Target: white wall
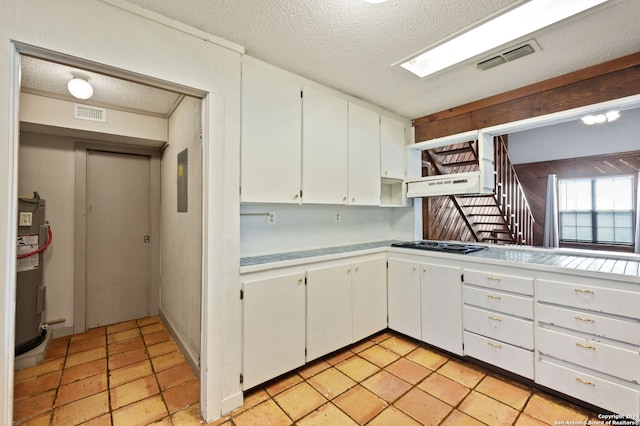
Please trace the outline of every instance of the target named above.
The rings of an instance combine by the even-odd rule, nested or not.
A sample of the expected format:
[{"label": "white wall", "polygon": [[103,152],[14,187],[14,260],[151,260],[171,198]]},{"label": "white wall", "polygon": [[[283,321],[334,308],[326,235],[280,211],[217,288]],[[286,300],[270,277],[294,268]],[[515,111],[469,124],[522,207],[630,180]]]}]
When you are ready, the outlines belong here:
[{"label": "white wall", "polygon": [[[240,243],[241,257],[255,256],[276,253],[396,239],[403,240],[413,240],[413,208],[391,208],[356,206],[316,205],[252,204],[241,204],[241,223]],[[271,211],[276,213],[276,223],[272,225],[268,224],[266,215],[252,215]],[[340,214],[340,222],[335,222],[336,213]]]},{"label": "white wall", "polygon": [[588,126],[583,124],[581,120],[575,120],[568,122],[510,134],[509,139],[509,157],[514,164],[519,164],[596,155],[619,152],[634,151],[640,148],[639,138],[640,132],[640,109],[623,110],[619,119],[614,122]]},{"label": "white wall", "polygon": [[45,322],[58,319],[66,319],[64,323],[53,325],[53,329],[73,326],[74,264],[74,205],[75,175],[74,140],[70,138],[30,133],[21,133],[19,154],[18,177],[18,191],[21,196],[32,196],[35,190],[46,202],[45,219],[50,222],[53,236],[53,243],[44,253],[43,282],[47,288],[46,309],[43,317]]},{"label": "white wall", "polygon": [[243,401],[238,378],[241,370],[241,307],[239,299],[239,205],[240,59],[243,48],[117,0],[58,0],[54,2],[44,2],[37,0],[3,1],[0,19],[0,242],[0,304],[0,425],[10,425],[12,416],[15,286],[15,232],[17,195],[18,105],[18,68],[17,51],[22,50],[52,51],[74,64],[77,58],[117,70],[123,70],[152,81],[165,82],[195,89],[204,94],[203,189],[204,198],[203,239],[203,324],[204,344],[202,348],[201,406],[205,419],[212,420]]},{"label": "white wall", "polygon": [[[168,148],[164,151],[161,163],[161,297],[160,308],[162,313],[179,337],[193,363],[197,365],[199,360],[201,331],[200,323],[202,268],[202,147],[200,140],[201,118],[201,100],[186,96],[169,119],[169,129]],[[177,154],[188,148],[187,182],[188,186],[188,212],[177,212]]]}]

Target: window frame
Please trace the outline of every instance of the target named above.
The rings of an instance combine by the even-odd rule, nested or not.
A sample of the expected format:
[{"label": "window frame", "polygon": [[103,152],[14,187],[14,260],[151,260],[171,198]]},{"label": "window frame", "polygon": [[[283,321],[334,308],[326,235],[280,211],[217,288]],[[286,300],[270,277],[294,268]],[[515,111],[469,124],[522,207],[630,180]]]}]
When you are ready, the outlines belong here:
[{"label": "window frame", "polygon": [[[608,174],[589,176],[567,176],[558,178],[558,189],[562,181],[590,180],[591,206],[590,210],[563,210],[566,212],[581,213],[590,213],[591,231],[591,240],[566,240],[562,238],[562,221],[561,198],[562,194],[558,191],[558,209],[559,239],[560,247],[571,248],[579,248],[614,251],[622,251],[626,252],[633,251],[635,240],[635,235],[636,217],[638,213],[636,210],[637,205],[638,187],[637,173],[629,172],[621,172],[623,173]],[[598,229],[597,225],[599,221],[597,217],[599,212],[608,212],[609,210],[596,210],[596,181],[599,179],[608,179],[617,177],[624,177],[631,178],[631,209],[622,211],[631,213],[631,243],[619,243],[608,241],[598,241],[597,235]],[[617,210],[610,210],[612,212]]]}]

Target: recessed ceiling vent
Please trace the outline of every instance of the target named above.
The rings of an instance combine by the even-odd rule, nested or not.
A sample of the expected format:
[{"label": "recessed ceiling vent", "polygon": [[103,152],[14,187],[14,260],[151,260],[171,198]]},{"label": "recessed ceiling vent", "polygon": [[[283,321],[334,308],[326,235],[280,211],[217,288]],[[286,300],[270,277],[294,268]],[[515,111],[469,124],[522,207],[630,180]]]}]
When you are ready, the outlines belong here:
[{"label": "recessed ceiling vent", "polygon": [[74,118],[84,120],[94,121],[101,122],[106,122],[106,109],[90,106],[86,105],[74,104]]},{"label": "recessed ceiling vent", "polygon": [[477,68],[483,71],[528,55],[534,53],[538,50],[540,50],[538,45],[532,40],[515,48],[511,48],[492,57],[481,61],[476,64]]}]

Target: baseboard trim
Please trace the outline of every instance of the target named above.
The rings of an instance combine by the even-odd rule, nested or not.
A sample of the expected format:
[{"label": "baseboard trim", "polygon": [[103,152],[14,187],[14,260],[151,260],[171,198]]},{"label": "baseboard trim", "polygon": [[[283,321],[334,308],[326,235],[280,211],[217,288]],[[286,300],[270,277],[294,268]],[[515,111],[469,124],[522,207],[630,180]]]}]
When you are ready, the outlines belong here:
[{"label": "baseboard trim", "polygon": [[222,400],[221,403],[221,412],[223,416],[229,413],[233,410],[243,405],[243,392],[239,391]]},{"label": "baseboard trim", "polygon": [[200,371],[199,360],[200,356],[199,353],[195,353],[188,348],[181,337],[180,333],[177,332],[175,327],[172,323],[163,312],[161,308],[159,311],[159,315],[162,320],[166,326],[170,334],[176,343],[182,353],[186,355],[186,359],[189,364],[193,370],[197,377],[200,377]]}]

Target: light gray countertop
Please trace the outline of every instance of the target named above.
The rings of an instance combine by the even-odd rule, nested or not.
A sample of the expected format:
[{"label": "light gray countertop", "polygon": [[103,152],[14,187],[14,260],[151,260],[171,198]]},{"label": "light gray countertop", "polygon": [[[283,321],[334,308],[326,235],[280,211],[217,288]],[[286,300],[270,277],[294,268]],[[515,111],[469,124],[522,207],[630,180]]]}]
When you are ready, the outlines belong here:
[{"label": "light gray countertop", "polygon": [[[608,252],[581,250],[555,249],[531,247],[496,245],[483,245],[485,249],[467,254],[461,254],[393,248],[394,251],[399,250],[405,253],[420,254],[433,254],[451,256],[464,256],[476,260],[485,259],[494,261],[503,261],[511,263],[521,263],[579,271],[613,274],[634,277],[640,277],[640,255],[622,254]],[[240,264],[242,273],[287,266],[304,263],[305,259],[326,260],[337,258],[341,255],[375,253],[391,248],[391,244],[398,241],[391,240],[309,250],[297,251],[241,258]]]}]

